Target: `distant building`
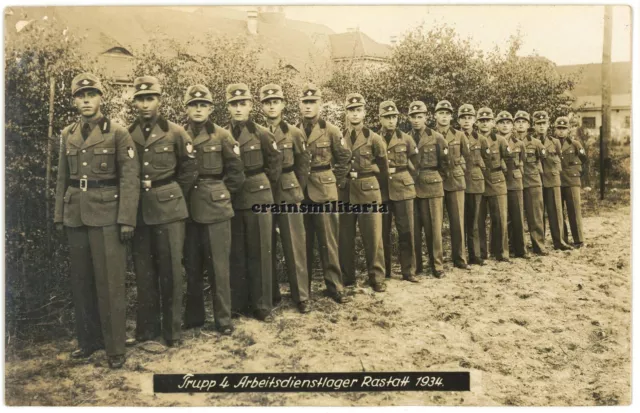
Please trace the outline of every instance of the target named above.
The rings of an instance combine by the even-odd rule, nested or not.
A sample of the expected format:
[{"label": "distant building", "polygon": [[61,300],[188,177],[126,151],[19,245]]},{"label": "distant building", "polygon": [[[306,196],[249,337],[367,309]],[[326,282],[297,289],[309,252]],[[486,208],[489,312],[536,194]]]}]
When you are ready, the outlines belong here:
[{"label": "distant building", "polygon": [[375,69],[387,65],[391,55],[391,46],[376,42],[358,29],[349,29],[347,33],[333,34],[329,36],[331,47],[331,58],[334,63],[338,65],[350,65],[354,64],[360,67],[371,69]]},{"label": "distant building", "polygon": [[[602,64],[590,64],[557,66],[557,71],[562,74],[581,72],[582,74],[578,83],[570,93],[574,99],[573,107],[578,109],[582,127],[589,129],[598,130],[602,123],[602,79],[601,74]],[[631,62],[613,62],[612,66],[611,105],[611,120],[613,133],[627,133],[631,126],[631,80],[632,66]]]}]

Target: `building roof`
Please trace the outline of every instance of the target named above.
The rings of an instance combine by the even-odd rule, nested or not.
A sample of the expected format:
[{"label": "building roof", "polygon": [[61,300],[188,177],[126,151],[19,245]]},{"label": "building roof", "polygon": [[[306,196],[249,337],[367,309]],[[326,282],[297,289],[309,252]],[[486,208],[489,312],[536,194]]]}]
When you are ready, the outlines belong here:
[{"label": "building roof", "polygon": [[[602,97],[599,93],[598,95],[590,95],[578,96],[573,106],[580,108],[584,111],[601,110],[602,108]],[[613,110],[630,109],[632,97],[631,94],[612,94],[611,99],[611,109]]]},{"label": "building roof", "polygon": [[367,59],[385,60],[391,58],[391,47],[387,45],[378,43],[362,32],[357,30],[350,32],[330,35],[331,51],[331,57],[334,59]]},{"label": "building roof", "polygon": [[218,6],[194,8],[172,7],[12,7],[13,15],[5,16],[5,38],[8,40],[17,33],[12,29],[19,20],[40,19],[45,16],[76,35],[87,37],[81,43],[82,50],[92,57],[98,57],[108,66],[113,66],[110,71],[118,73],[118,77],[126,76],[127,68],[119,63],[129,54],[138,56],[146,46],[167,54],[174,53],[174,43],[188,45],[188,51],[195,54],[206,53],[205,39],[218,36],[244,36],[252,43],[263,47],[264,51],[260,58],[261,65],[270,66],[281,64],[301,71],[315,59],[331,60],[328,36],[333,32],[324,25],[305,23],[277,16],[273,13],[266,13],[258,18],[258,34],[254,36],[248,33],[246,12]]},{"label": "building roof", "polygon": [[[559,74],[567,74],[581,72],[580,79],[571,92],[575,97],[586,96],[599,96],[602,92],[602,63],[595,63],[593,64],[567,65],[555,67]],[[611,91],[612,95],[618,95],[631,94],[631,80],[632,66],[631,62],[613,62],[612,66],[611,81],[612,79]]]}]

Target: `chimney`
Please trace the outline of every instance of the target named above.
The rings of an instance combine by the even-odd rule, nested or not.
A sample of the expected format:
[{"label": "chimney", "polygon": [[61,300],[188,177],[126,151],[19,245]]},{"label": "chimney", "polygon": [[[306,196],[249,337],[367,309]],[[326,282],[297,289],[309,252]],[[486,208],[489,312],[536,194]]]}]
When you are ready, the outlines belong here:
[{"label": "chimney", "polygon": [[258,31],[258,11],[254,9],[255,10],[251,10],[247,11],[247,26],[249,33],[253,35],[257,35]]},{"label": "chimney", "polygon": [[393,46],[395,46],[397,42],[397,36],[393,35],[391,36],[390,37],[390,44]]}]

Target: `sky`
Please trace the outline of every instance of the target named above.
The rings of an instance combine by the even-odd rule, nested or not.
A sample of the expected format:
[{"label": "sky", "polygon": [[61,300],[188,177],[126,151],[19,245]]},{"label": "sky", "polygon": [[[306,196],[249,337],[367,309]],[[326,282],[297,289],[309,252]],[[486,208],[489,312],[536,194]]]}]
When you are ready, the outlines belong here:
[{"label": "sky", "polygon": [[[403,33],[422,24],[431,25],[445,23],[455,28],[462,37],[469,37],[483,50],[488,51],[497,46],[504,50],[510,36],[520,30],[524,37],[521,55],[528,55],[536,52],[560,65],[595,63],[602,62],[604,6],[554,6],[548,5],[526,6],[508,6],[504,5],[486,6],[379,6],[285,6],[286,18],[324,24],[336,32],[345,32],[349,28],[357,28],[379,42],[389,44],[391,35],[401,37]],[[627,6],[613,6],[613,22],[612,61],[631,61],[631,9]]]}]

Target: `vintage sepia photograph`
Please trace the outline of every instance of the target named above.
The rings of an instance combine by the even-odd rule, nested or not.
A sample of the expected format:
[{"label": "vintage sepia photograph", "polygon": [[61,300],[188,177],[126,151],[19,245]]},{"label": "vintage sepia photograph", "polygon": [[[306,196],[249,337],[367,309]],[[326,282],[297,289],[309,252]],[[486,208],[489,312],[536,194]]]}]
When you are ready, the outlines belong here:
[{"label": "vintage sepia photograph", "polygon": [[343,406],[627,406],[631,405],[632,257],[631,200],[632,95],[634,8],[630,5],[411,4],[407,5],[139,5],[99,6],[5,5],[4,10],[4,403],[8,406]]}]

